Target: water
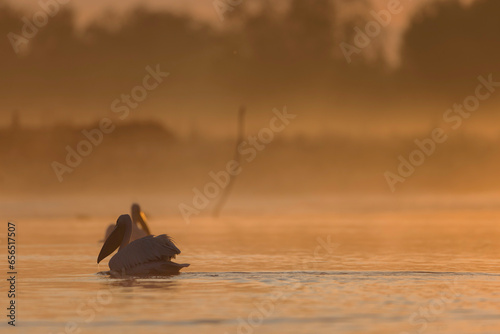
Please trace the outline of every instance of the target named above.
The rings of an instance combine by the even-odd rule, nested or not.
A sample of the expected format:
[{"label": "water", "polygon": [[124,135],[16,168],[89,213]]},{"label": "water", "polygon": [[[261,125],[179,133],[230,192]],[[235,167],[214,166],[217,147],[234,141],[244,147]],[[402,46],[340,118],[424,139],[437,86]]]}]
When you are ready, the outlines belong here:
[{"label": "water", "polygon": [[[96,260],[104,230],[113,217],[45,218],[18,220],[18,308],[16,333],[303,333],[500,333],[500,327],[500,209],[495,206],[450,206],[434,207],[423,205],[400,207],[396,210],[376,205],[369,209],[296,212],[292,214],[252,213],[236,213],[216,220],[200,216],[187,225],[176,215],[151,217],[152,232],[167,232],[173,236],[182,252],[177,261],[192,265],[173,277],[137,279],[113,279],[97,273],[107,270],[107,260],[97,265]],[[4,319],[0,327],[2,332],[9,330]]]}]

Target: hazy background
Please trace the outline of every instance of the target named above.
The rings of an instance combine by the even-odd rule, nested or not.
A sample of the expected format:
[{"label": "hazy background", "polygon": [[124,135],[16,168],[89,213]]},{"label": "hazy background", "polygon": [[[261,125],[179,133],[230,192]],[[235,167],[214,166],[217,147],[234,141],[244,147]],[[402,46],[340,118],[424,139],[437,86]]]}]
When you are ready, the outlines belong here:
[{"label": "hazy background", "polygon": [[[362,28],[371,18],[370,11],[387,8],[386,1],[295,0],[285,1],[244,1],[221,21],[211,1],[80,1],[71,1],[40,30],[23,54],[16,55],[6,36],[9,32],[20,33],[23,19],[40,9],[37,1],[0,1],[0,29],[2,36],[0,54],[1,141],[0,186],[4,197],[72,194],[133,194],[137,199],[143,194],[172,194],[190,200],[193,187],[201,188],[209,181],[208,172],[221,170],[232,157],[235,143],[237,111],[242,104],[247,107],[247,136],[267,126],[273,109],[286,107],[298,117],[244,169],[235,186],[234,198],[282,195],[293,196],[329,196],[347,194],[381,194],[395,196],[407,193],[465,193],[494,192],[500,185],[496,172],[500,166],[498,120],[499,93],[493,95],[457,130],[448,132],[450,138],[392,195],[383,175],[386,170],[396,172],[399,154],[407,157],[415,147],[413,140],[427,137],[435,126],[443,126],[442,117],[445,110],[474,92],[478,76],[491,74],[500,82],[499,1],[402,1],[403,10],[349,65],[338,46],[342,42],[352,43],[354,26]],[[74,147],[83,137],[80,130],[93,128],[102,117],[111,118],[118,127],[60,184],[50,165],[54,160],[64,163],[67,145]],[[158,65],[171,75],[122,121],[110,109],[111,102],[142,82],[146,67]]]}]

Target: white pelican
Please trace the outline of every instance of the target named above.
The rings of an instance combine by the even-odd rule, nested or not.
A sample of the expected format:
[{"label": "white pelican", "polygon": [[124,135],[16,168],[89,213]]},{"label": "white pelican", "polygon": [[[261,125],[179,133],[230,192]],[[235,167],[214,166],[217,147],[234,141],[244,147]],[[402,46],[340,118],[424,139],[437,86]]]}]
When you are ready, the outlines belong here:
[{"label": "white pelican", "polygon": [[178,274],[181,269],[190,265],[188,264],[178,264],[171,261],[180,251],[169,236],[164,234],[157,236],[150,235],[130,242],[133,224],[130,216],[127,214],[119,217],[113,230],[104,243],[98,256],[97,263],[101,262],[105,258],[119,247],[118,252],[109,260],[109,267],[112,274],[138,276],[153,276]]},{"label": "white pelican", "polygon": [[[147,224],[147,220],[145,215],[142,211],[138,203],[133,203],[131,207],[131,211],[132,221],[133,222],[132,227],[131,241],[133,241],[146,236],[151,235],[151,233]],[[107,228],[105,234],[104,240],[106,240],[114,229],[116,224],[110,224]],[[138,222],[141,226],[139,229]]]}]

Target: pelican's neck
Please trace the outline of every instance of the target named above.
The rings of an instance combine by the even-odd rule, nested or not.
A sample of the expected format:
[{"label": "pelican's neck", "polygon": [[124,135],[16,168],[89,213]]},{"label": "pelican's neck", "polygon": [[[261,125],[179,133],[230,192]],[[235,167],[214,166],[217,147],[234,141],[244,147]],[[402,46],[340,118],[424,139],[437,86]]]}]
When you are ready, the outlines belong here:
[{"label": "pelican's neck", "polygon": [[138,217],[135,215],[131,215],[132,217],[132,224],[131,228],[134,230],[138,230],[140,229],[137,224],[138,222]]},{"label": "pelican's neck", "polygon": [[124,236],[119,249],[120,250],[125,247],[129,244],[132,232],[132,224],[131,220],[127,220],[125,224],[125,231]]}]

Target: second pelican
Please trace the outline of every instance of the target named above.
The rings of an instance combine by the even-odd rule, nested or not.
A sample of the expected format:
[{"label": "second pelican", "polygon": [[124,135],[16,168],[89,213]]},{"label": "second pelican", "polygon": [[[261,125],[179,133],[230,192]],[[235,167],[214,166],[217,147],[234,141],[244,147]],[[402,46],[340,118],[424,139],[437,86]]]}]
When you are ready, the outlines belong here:
[{"label": "second pelican", "polygon": [[[145,215],[138,203],[133,203],[131,207],[132,225],[131,241],[150,235],[151,233],[147,224],[147,220]],[[115,224],[112,224],[107,227],[105,234],[104,240],[106,240],[115,228]],[[140,227],[137,225],[140,224]]]}]

